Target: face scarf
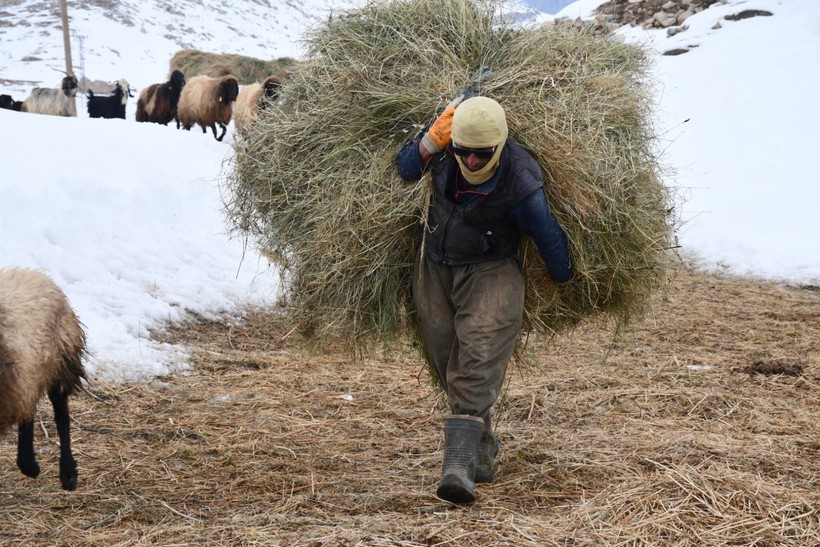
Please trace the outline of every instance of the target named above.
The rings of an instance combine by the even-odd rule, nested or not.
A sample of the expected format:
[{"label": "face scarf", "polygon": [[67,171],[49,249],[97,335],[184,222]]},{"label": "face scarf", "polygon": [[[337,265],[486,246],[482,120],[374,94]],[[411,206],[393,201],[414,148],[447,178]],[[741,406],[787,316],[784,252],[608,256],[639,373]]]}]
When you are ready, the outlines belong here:
[{"label": "face scarf", "polygon": [[477,171],[470,171],[460,156],[455,157],[463,176],[471,185],[479,185],[490,179],[498,167],[501,154],[508,134],[505,113],[500,104],[494,100],[487,97],[472,97],[459,104],[453,117],[451,135],[452,141],[459,146],[471,148],[486,148],[497,146],[495,153],[485,166]]}]

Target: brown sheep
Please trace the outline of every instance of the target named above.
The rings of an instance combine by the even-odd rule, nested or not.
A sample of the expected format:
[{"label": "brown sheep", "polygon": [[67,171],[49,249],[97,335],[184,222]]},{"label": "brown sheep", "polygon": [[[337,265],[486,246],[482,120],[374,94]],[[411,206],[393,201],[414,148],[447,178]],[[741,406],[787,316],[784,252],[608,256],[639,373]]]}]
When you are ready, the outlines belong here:
[{"label": "brown sheep", "polygon": [[261,84],[257,82],[243,87],[239,94],[234,107],[234,121],[236,130],[241,133],[246,127],[258,119],[260,111],[264,110],[271,104],[278,100],[281,83],[276,77],[272,76],[266,79]]},{"label": "brown sheep", "polygon": [[183,73],[174,69],[168,82],[153,84],[143,89],[140,94],[137,105],[136,116],[136,122],[151,122],[166,125],[172,120],[176,120],[178,103],[181,92],[186,83]]},{"label": "brown sheep", "polygon": [[77,470],[70,446],[70,424],[68,397],[79,388],[86,377],[82,362],[86,352],[86,337],[84,329],[71,307],[65,295],[47,275],[35,270],[13,268],[0,270],[0,395],[0,435],[5,434],[13,425],[18,424],[17,465],[24,475],[34,478],[41,472],[33,449],[34,419],[37,403],[46,392],[52,404],[60,442],[60,476],[62,489],[73,490],[77,487]]},{"label": "brown sheep", "polygon": [[[239,90],[238,81],[234,76],[227,76],[220,78],[214,78],[204,75],[191,77],[184,87],[179,101],[177,115],[178,122],[184,129],[189,130],[195,124],[199,124],[202,128],[204,134],[210,126],[217,141],[221,141],[227,130],[227,125],[231,122],[233,105],[237,98]],[[221,134],[217,136],[216,124],[221,127]]]}]

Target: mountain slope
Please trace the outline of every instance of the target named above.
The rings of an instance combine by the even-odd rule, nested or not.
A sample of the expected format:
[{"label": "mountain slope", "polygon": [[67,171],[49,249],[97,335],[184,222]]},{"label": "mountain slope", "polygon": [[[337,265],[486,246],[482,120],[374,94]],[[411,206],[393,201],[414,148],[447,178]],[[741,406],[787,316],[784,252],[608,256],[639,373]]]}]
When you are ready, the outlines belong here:
[{"label": "mountain slope", "polygon": [[[148,0],[132,3],[103,0],[77,0],[68,2],[69,23],[74,71],[79,76],[107,81],[125,78],[137,89],[166,79],[171,56],[180,49],[192,48],[223,53],[235,53],[266,59],[297,57],[303,53],[300,41],[304,30],[335,11],[353,4],[349,1],[313,0],[234,0],[229,3],[216,0]],[[35,85],[56,86],[61,77],[57,71],[65,70],[63,39],[59,3],[40,0],[9,0],[0,4],[0,44],[14,44],[12,53],[0,56],[0,90],[13,95],[26,95]]]}]

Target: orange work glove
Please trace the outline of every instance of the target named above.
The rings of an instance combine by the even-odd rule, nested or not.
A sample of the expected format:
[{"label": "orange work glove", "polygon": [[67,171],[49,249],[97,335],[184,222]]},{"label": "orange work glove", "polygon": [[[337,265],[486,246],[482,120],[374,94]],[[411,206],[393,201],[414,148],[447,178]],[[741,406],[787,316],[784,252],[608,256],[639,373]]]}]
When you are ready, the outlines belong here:
[{"label": "orange work glove", "polygon": [[436,154],[444,150],[451,140],[451,133],[452,121],[456,106],[462,101],[464,95],[460,95],[449,103],[443,112],[436,119],[422,138],[422,145],[432,154]]}]

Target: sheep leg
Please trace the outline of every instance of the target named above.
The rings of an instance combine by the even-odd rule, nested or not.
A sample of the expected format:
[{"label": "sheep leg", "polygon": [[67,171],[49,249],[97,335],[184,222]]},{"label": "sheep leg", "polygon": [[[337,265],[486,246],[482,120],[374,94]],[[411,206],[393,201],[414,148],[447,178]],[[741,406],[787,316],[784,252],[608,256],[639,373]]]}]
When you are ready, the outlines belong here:
[{"label": "sheep leg", "polygon": [[55,384],[49,391],[49,397],[52,403],[54,410],[55,420],[60,441],[60,479],[63,490],[75,490],[77,485],[77,470],[76,463],[71,451],[70,438],[70,419],[68,405],[68,393]]},{"label": "sheep leg", "polygon": [[36,460],[33,444],[34,431],[34,421],[30,420],[18,423],[18,440],[17,465],[23,474],[34,479],[40,474],[40,468]]},{"label": "sheep leg", "polygon": [[214,135],[216,139],[216,140],[221,142],[226,132],[227,128],[226,126],[220,123],[221,131],[222,129],[221,133],[217,138],[216,131],[216,127],[214,124],[212,127]]}]

